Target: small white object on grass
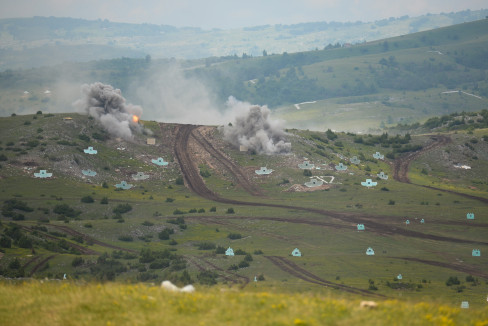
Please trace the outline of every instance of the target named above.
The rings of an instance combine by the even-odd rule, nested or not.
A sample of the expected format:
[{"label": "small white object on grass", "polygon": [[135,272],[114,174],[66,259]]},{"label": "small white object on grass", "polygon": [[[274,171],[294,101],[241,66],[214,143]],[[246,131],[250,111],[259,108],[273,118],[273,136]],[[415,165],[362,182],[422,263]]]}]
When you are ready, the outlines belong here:
[{"label": "small white object on grass", "polygon": [[195,292],[195,289],[193,285],[187,285],[180,289],[180,288],[175,285],[171,282],[167,280],[166,280],[161,283],[161,287],[169,291],[175,292],[179,292],[190,293]]}]

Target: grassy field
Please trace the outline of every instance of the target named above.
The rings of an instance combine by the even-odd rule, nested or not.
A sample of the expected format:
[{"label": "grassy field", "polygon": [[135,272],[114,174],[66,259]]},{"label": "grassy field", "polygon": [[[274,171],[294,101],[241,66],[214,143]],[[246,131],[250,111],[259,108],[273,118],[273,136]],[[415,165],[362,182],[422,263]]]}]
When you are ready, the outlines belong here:
[{"label": "grassy field", "polygon": [[[375,160],[372,155],[378,151],[385,154],[395,151],[394,145],[369,144],[376,136],[363,135],[362,143],[355,134],[288,130],[293,152],[286,155],[257,155],[237,151],[221,140],[218,131],[213,134],[222,151],[241,167],[261,192],[262,196],[252,196],[226,171],[210,160],[202,166],[211,174],[203,178],[207,186],[222,197],[256,204],[224,204],[199,197],[177,181],[181,173],[173,156],[172,144],[176,125],[144,122],[153,132],[158,146],[146,145],[144,135],[136,135],[133,142],[98,139],[103,130],[86,116],[72,115],[73,121],[67,124],[61,115],[35,114],[0,119],[2,140],[0,153],[7,159],[0,162],[1,248],[0,270],[5,278],[20,276],[41,280],[59,280],[66,274],[69,281],[63,285],[53,281],[42,284],[29,281],[23,285],[2,281],[1,296],[10,305],[3,305],[0,317],[12,323],[14,312],[29,309],[36,314],[19,316],[18,324],[29,324],[41,318],[48,324],[132,323],[146,313],[140,324],[150,324],[168,314],[183,324],[200,320],[204,323],[242,324],[243,316],[259,311],[246,321],[250,324],[263,317],[271,324],[348,324],[352,323],[389,324],[398,318],[423,324],[475,324],[486,319],[486,296],[488,292],[486,231],[487,227],[486,204],[476,198],[463,197],[455,192],[486,198],[487,175],[485,130],[461,131],[448,134],[452,142],[421,155],[413,161],[409,173],[410,185],[393,179],[393,159]],[[321,169],[311,170],[312,177],[335,178],[328,189],[310,192],[288,191],[294,185],[302,185],[310,179],[297,165],[307,159]],[[180,285],[196,283],[198,293],[186,296],[166,293],[151,285],[169,279]],[[139,310],[123,315],[131,301],[136,304],[142,295],[155,298],[153,307],[143,300]],[[358,309],[359,300],[368,298],[380,301],[378,310]],[[427,145],[432,142],[431,135],[411,136],[410,145]],[[55,174],[53,179],[41,180],[32,177],[41,167]],[[195,302],[190,311],[174,312],[171,302],[186,303]],[[134,189],[119,191],[113,186],[123,180],[135,184]],[[149,159],[162,157],[171,164],[164,168],[156,167]],[[132,180],[131,175],[140,170],[151,176],[145,181]],[[253,173],[263,165],[275,171],[270,175],[258,176]],[[220,249],[229,247],[244,254],[227,258]],[[99,172],[94,178],[84,177],[80,171],[89,167]],[[57,211],[60,205],[66,205],[78,213],[71,216]],[[260,302],[265,295],[270,306],[283,304],[279,314]],[[368,190],[360,184],[369,177],[379,185]],[[89,157],[81,149],[93,145],[100,153]],[[11,212],[8,208],[11,201],[25,203],[30,210],[18,206]],[[28,297],[33,293],[45,293],[30,300],[7,300],[12,297]],[[87,304],[98,294],[100,302],[100,310]],[[462,301],[470,302],[470,314],[459,308]],[[334,166],[341,162],[347,165],[347,171],[335,171]],[[452,167],[458,163],[471,165],[471,171]],[[290,256],[294,248],[300,248],[303,257]],[[349,162],[353,155],[362,159],[358,166]],[[337,290],[338,286],[348,287],[358,294]],[[465,220],[468,212],[475,212],[475,221]],[[390,177],[387,181],[375,176],[382,171]],[[357,232],[357,223],[365,223],[366,231]],[[115,211],[126,204],[131,207],[118,215]],[[374,257],[364,254],[369,246],[375,250]],[[88,319],[66,318],[87,313]],[[481,257],[472,257],[473,248],[481,251]],[[210,281],[203,276],[208,271],[215,272]],[[91,284],[115,279],[116,284]],[[445,285],[450,278],[456,278],[458,283]],[[287,207],[261,206],[257,204],[287,205]],[[274,256],[288,265],[276,265]],[[168,237],[160,234],[165,230],[172,230]],[[157,256],[148,260],[144,252]],[[235,305],[226,310],[224,302]],[[82,201],[89,195],[94,202]],[[206,284],[219,284],[207,290]],[[9,247],[3,241],[11,238]]]},{"label": "grassy field", "polygon": [[[188,294],[168,292],[154,285],[104,284],[78,284],[71,282],[28,282],[21,284],[0,283],[0,324],[5,325],[156,325],[164,324],[181,325],[347,325],[355,324],[368,325],[486,325],[488,321],[488,311],[486,307],[472,307],[462,310],[459,305],[449,305],[437,300],[426,302],[396,300],[392,299],[379,302],[377,307],[372,309],[360,307],[360,299],[349,299],[328,291],[295,293],[286,292],[272,287],[262,288],[260,282],[243,292],[229,287],[215,288],[198,287],[195,293]],[[18,298],[30,298],[25,301]]]}]

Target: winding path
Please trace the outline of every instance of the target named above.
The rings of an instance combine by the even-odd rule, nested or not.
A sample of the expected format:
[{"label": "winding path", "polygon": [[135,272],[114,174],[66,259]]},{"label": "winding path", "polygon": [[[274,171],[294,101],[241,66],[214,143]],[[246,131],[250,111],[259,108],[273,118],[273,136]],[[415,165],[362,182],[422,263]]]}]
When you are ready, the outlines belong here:
[{"label": "winding path", "polygon": [[[393,163],[393,171],[395,180],[401,182],[411,184],[409,177],[408,179],[408,174],[410,163],[423,154],[436,148],[442,146],[444,146],[452,142],[451,138],[447,136],[441,135],[431,136],[433,142],[424,147],[420,150],[415,152],[411,152],[396,159]],[[450,190],[439,188],[426,185],[415,185],[417,186],[429,189],[443,192],[452,194],[479,201],[488,204],[488,198],[481,197],[467,194]]]}]

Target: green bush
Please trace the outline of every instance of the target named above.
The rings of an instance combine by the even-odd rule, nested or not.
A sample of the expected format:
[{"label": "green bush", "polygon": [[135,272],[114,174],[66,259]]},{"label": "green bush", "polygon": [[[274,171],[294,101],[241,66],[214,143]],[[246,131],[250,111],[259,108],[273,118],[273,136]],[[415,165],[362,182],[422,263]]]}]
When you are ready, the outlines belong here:
[{"label": "green bush", "polygon": [[233,208],[228,208],[226,213],[229,214],[234,214],[235,212]]},{"label": "green bush", "polygon": [[124,204],[120,204],[116,206],[113,210],[113,212],[117,214],[117,213],[122,214],[126,213],[132,210],[132,206],[130,204],[126,203]]},{"label": "green bush", "polygon": [[117,238],[121,241],[130,242],[134,241],[133,240],[133,237],[129,235],[122,235]]},{"label": "green bush", "polygon": [[72,261],[71,265],[74,267],[77,267],[83,264],[84,262],[83,258],[81,257],[75,257]]},{"label": "green bush", "polygon": [[242,235],[238,233],[229,233],[227,237],[228,238],[232,240],[239,239],[243,238],[242,237]]},{"label": "green bush", "polygon": [[446,282],[446,286],[458,285],[460,284],[460,280],[456,277],[458,276],[450,276]]},{"label": "green bush", "polygon": [[178,176],[175,181],[175,184],[178,185],[184,185],[184,180],[182,176]]},{"label": "green bush", "polygon": [[91,196],[87,195],[88,196],[85,196],[81,198],[81,202],[86,203],[93,203],[94,201],[94,200]]},{"label": "green bush", "polygon": [[216,249],[216,245],[214,243],[208,242],[203,242],[199,244],[198,247],[199,250],[211,250]]},{"label": "green bush", "polygon": [[217,284],[217,281],[218,275],[216,272],[208,270],[205,270],[197,274],[197,278],[200,284],[209,285],[213,285]]}]

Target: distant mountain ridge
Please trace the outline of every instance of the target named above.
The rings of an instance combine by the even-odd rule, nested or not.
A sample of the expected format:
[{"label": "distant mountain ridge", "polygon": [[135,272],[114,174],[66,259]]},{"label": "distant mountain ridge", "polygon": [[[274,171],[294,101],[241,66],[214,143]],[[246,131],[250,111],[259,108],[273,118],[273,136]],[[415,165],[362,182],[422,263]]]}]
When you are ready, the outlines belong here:
[{"label": "distant mountain ridge", "polygon": [[488,16],[488,9],[473,11],[468,10],[454,13],[430,14],[417,17],[406,16],[369,22],[316,22],[287,25],[266,25],[227,30],[216,29],[206,30],[190,27],[179,28],[167,25],[118,23],[105,20],[94,21],[70,18],[43,17],[0,19],[0,70],[35,67],[56,64],[68,61],[85,61],[125,57],[140,58],[149,55],[155,58],[168,58],[195,59],[216,56],[240,55],[259,56],[265,53],[299,52],[323,48],[330,44],[359,43],[392,37],[481,19]]}]

